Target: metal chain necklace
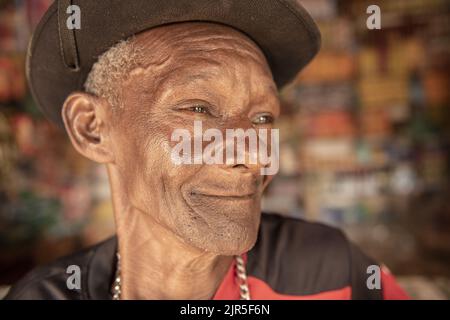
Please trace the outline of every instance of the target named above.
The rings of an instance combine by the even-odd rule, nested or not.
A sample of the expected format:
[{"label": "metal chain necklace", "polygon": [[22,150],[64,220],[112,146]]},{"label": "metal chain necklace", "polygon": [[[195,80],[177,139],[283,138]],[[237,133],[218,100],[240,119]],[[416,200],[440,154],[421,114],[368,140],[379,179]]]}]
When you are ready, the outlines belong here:
[{"label": "metal chain necklace", "polygon": [[[240,293],[240,300],[250,300],[250,293],[248,285],[246,270],[244,261],[241,256],[235,256],[236,281],[239,287]],[[115,278],[114,282],[112,286],[112,296],[113,300],[120,300],[121,292],[121,287],[120,264],[120,257],[119,253],[116,253],[117,259]]]}]

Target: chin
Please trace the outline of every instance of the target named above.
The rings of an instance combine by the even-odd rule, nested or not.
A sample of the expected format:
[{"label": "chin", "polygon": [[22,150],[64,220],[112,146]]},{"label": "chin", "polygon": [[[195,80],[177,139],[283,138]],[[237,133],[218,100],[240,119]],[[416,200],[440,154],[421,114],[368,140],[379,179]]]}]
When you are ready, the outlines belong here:
[{"label": "chin", "polygon": [[216,254],[225,255],[239,255],[249,251],[255,244],[257,239],[257,231],[249,230],[232,236],[227,238],[221,237],[216,237],[215,242],[211,244],[206,242],[203,249]]},{"label": "chin", "polygon": [[247,213],[247,218],[236,220],[232,220],[225,217],[224,219],[209,219],[207,220],[195,217],[191,221],[191,223],[185,224],[179,235],[193,246],[205,251],[220,255],[239,255],[248,251],[255,245],[257,239],[260,219],[260,212],[252,217],[254,218],[250,220]]}]

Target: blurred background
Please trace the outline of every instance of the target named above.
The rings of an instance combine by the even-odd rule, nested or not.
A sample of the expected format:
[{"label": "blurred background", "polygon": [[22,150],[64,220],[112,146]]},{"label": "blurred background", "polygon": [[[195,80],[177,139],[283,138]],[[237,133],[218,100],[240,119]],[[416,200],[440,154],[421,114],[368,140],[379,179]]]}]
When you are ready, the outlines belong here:
[{"label": "blurred background", "polygon": [[[316,20],[322,33],[323,42],[320,54],[282,93],[283,113],[278,123],[280,130],[280,172],[267,190],[263,203],[264,210],[319,221],[339,227],[369,255],[388,266],[411,297],[418,299],[450,299],[450,168],[449,154],[450,128],[449,104],[450,0],[300,0]],[[83,158],[72,148],[66,135],[47,121],[37,109],[27,89],[24,70],[25,55],[29,37],[52,0],[0,0],[0,298],[8,287],[33,267],[97,242],[113,234],[114,228],[107,176],[103,168]],[[366,8],[374,3],[381,8],[381,30],[368,30]]]}]

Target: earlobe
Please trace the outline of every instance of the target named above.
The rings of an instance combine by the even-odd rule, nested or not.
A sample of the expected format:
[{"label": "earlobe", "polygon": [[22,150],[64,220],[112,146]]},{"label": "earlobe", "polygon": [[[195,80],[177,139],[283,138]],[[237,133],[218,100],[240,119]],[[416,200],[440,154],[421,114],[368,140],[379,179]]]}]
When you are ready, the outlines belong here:
[{"label": "earlobe", "polygon": [[110,147],[107,128],[105,125],[106,116],[105,111],[104,101],[87,93],[81,92],[76,92],[68,96],[64,103],[62,110],[62,116],[66,130],[75,149],[84,156],[98,163],[105,163],[112,162],[112,151]]}]

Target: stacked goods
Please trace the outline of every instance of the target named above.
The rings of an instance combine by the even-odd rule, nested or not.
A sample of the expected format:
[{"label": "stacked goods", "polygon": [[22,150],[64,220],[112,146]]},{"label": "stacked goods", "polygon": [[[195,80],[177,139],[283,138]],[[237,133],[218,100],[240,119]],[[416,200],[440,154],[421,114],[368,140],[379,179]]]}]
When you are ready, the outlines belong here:
[{"label": "stacked goods", "polygon": [[[390,221],[404,214],[395,208],[407,208],[411,198],[418,192],[444,187],[448,171],[448,156],[445,147],[448,135],[449,72],[449,48],[448,19],[444,0],[386,1],[377,2],[382,11],[382,30],[368,30],[366,25],[368,1],[302,1],[314,16],[322,32],[322,49],[318,56],[283,93],[284,104],[289,105],[288,113],[279,121],[291,129],[280,133],[289,144],[281,149],[281,168],[287,167],[269,192],[270,200],[288,194],[298,199],[283,202],[295,204],[286,213],[303,214],[311,218],[346,225]],[[292,192],[292,180],[296,176],[298,192]],[[372,191],[363,193],[364,186]]]}]

